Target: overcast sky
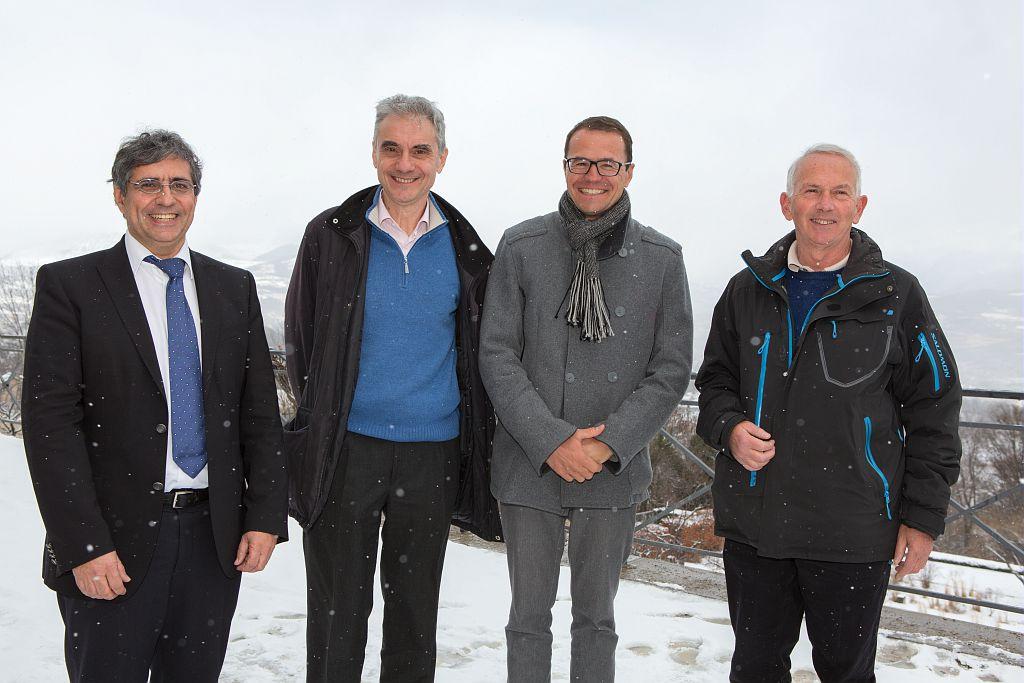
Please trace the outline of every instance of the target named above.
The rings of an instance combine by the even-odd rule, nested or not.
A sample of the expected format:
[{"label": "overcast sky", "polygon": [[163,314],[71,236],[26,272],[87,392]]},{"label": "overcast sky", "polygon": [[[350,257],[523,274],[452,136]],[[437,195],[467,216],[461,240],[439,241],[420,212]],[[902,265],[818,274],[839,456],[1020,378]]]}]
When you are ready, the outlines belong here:
[{"label": "overcast sky", "polygon": [[447,117],[450,155],[434,189],[461,209],[493,249],[504,229],[528,217],[553,210],[564,185],[559,164],[566,130],[586,115],[608,113],[624,121],[635,139],[634,216],[682,242],[693,283],[717,289],[740,267],[738,253],[748,247],[760,253],[789,228],[777,206],[789,162],[812,142],[847,145],[860,159],[869,203],[860,226],[880,242],[885,256],[918,274],[927,285],[953,268],[1020,279],[1022,218],[1022,19],[1019,1],[727,2],[578,2],[457,3],[219,2],[3,2],[0,12],[0,186],[4,197],[2,258],[39,259],[114,243],[125,228],[105,181],[119,140],[149,126],[179,131],[205,159],[203,190],[189,239],[192,247],[239,260],[297,240],[310,217],[376,180],[369,158],[374,102],[398,91],[437,100]]}]

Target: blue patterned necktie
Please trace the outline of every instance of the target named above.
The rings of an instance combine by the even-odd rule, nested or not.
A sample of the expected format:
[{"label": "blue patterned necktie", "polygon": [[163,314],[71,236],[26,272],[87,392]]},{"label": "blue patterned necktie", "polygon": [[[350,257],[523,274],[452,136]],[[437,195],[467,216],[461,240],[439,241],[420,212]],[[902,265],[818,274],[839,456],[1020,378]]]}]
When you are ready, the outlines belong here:
[{"label": "blue patterned necktie", "polygon": [[166,289],[166,304],[171,410],[172,458],[177,465],[192,478],[196,477],[207,463],[204,408],[199,348],[194,319],[184,293],[183,276],[186,264],[182,258],[158,259],[150,254],[145,260],[161,269],[169,278]]}]

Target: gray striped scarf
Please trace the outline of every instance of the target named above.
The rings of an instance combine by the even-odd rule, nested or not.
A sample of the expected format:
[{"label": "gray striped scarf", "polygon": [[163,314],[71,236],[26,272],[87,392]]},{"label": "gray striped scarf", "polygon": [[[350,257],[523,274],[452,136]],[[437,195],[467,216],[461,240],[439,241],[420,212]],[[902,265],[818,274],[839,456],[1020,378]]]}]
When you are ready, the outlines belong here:
[{"label": "gray striped scarf", "polygon": [[573,256],[577,260],[574,274],[567,294],[568,300],[566,319],[568,325],[581,328],[581,339],[599,342],[609,336],[614,336],[601,283],[597,256],[599,246],[621,220],[630,213],[630,200],[625,190],[617,202],[597,219],[588,221],[584,214],[574,205],[567,190],[562,196],[559,203],[559,212],[567,233]]}]

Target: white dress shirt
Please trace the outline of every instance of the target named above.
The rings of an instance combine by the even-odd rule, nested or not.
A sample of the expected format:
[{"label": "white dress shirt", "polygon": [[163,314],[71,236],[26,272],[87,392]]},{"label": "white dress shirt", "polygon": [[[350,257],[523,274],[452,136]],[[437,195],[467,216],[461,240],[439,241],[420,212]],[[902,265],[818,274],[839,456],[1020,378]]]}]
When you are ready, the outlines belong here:
[{"label": "white dress shirt", "polygon": [[395,240],[406,259],[410,251],[418,239],[442,223],[440,216],[430,210],[433,208],[432,202],[428,199],[422,216],[412,232],[406,233],[391,216],[384,203],[383,196],[379,196],[377,206],[376,224]]},{"label": "white dress shirt", "polygon": [[[165,469],[164,492],[182,488],[195,489],[208,488],[208,467],[204,467],[194,480],[173,461],[168,338],[166,303],[166,290],[169,277],[157,266],[144,260],[152,253],[129,233],[125,233],[126,250],[145,313],[155,350],[164,387],[168,411],[167,451]],[[201,357],[202,337],[198,301],[187,241],[176,256],[186,263],[183,278],[184,293],[193,317]]]},{"label": "white dress shirt", "polygon": [[[788,266],[791,271],[796,272],[803,271],[810,272],[814,272],[814,269],[806,266],[800,262],[797,256],[797,248],[795,240],[788,251]],[[850,256],[849,251],[844,258],[832,265],[820,270],[823,272],[831,272],[841,270],[847,265]]]}]

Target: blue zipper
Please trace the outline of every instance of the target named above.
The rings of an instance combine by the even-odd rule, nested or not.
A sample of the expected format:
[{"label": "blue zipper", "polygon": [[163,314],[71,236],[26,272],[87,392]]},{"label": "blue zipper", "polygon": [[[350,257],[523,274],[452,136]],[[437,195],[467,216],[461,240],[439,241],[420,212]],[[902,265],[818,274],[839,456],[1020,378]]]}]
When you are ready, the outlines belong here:
[{"label": "blue zipper", "polygon": [[850,285],[858,280],[884,277],[890,274],[888,271],[878,274],[867,274],[856,277],[848,282],[844,282],[840,276],[836,277],[840,287],[835,291],[818,299],[810,308],[800,328],[800,334],[802,334],[816,306],[824,300],[837,294]]},{"label": "blue zipper", "polygon": [[[761,362],[757,394],[755,412],[755,425],[760,427],[763,401],[763,395],[767,364],[771,335],[770,331],[766,331],[763,342],[757,353],[761,358]],[[756,486],[757,478],[757,471],[750,471],[750,477],[749,486],[752,487]]]},{"label": "blue zipper", "polygon": [[835,339],[837,338],[837,324],[835,320],[831,321],[832,327],[832,338]]},{"label": "blue zipper", "polygon": [[865,455],[868,463],[882,481],[887,519],[892,520],[890,508],[890,496],[889,485],[882,471],[877,464],[872,454],[870,445],[871,435],[871,421],[870,417],[864,417],[864,421],[866,437],[865,446]]},{"label": "blue zipper", "polygon": [[[791,311],[787,303],[787,316],[786,314],[789,336],[787,362],[787,368],[792,366],[793,350],[793,323]],[[776,291],[763,281],[748,263],[747,267],[758,282],[767,289],[773,292]],[[783,278],[786,273],[786,267],[771,279],[775,282]]]},{"label": "blue zipper", "polygon": [[933,373],[934,387],[934,391],[938,392],[940,388],[940,383],[937,363],[933,352],[924,333],[920,331],[918,338],[921,345],[921,349],[915,358],[915,363],[920,360],[922,352],[926,353],[930,361]]}]

